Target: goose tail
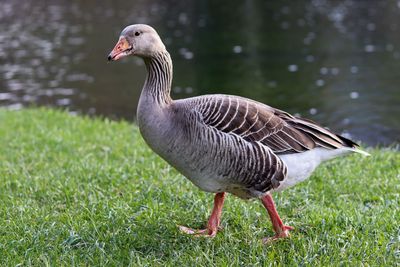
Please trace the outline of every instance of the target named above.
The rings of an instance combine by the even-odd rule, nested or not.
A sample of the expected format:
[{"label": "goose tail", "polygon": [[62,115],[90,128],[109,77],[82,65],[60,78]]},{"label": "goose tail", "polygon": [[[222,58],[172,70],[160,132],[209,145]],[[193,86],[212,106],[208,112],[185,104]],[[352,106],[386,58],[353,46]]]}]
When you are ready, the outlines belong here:
[{"label": "goose tail", "polygon": [[360,149],[357,147],[344,147],[343,149],[350,151],[348,152],[353,152],[361,154],[364,156],[372,156],[367,152],[365,151]]}]

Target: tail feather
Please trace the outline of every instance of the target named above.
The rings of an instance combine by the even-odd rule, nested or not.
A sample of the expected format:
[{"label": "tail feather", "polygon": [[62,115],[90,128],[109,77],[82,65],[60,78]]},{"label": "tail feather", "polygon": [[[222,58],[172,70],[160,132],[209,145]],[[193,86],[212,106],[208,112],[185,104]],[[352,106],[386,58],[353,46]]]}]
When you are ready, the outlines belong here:
[{"label": "tail feather", "polygon": [[344,144],[348,146],[349,147],[344,147],[344,148],[349,150],[350,151],[361,154],[365,156],[370,156],[370,154],[368,152],[361,150],[359,144],[358,144],[351,140],[340,135],[336,135],[343,141]]},{"label": "tail feather", "polygon": [[340,135],[336,134],[337,138],[338,136],[342,142],[349,147],[354,148],[358,148],[359,146],[358,144],[351,140]]},{"label": "tail feather", "polygon": [[351,148],[344,147],[343,149],[345,149],[349,151],[361,154],[364,156],[372,156],[369,153],[358,148],[358,144],[357,147]]}]

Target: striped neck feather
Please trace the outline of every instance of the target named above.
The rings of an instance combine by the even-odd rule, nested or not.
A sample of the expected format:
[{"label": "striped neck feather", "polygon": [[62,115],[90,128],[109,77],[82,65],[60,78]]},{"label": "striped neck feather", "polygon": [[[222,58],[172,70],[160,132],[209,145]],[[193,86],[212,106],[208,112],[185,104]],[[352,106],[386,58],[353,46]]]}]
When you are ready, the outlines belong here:
[{"label": "striped neck feather", "polygon": [[150,57],[144,59],[148,72],[147,77],[145,83],[143,87],[143,92],[149,95],[160,105],[169,105],[172,101],[170,95],[173,73],[173,67],[171,57],[167,51],[163,51],[156,54]]}]

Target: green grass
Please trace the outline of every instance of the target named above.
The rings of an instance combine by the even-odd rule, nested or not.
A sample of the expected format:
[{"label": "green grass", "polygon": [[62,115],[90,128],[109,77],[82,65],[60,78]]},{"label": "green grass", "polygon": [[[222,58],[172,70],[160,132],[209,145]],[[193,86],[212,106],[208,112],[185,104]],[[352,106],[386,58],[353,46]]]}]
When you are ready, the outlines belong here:
[{"label": "green grass", "polygon": [[266,212],[258,201],[244,201],[229,195],[225,204],[222,221],[223,231],[214,239],[196,238],[179,234],[177,224],[200,228],[207,219],[212,203],[213,196],[200,191],[152,152],[144,143],[136,126],[128,123],[72,116],[64,112],[42,109],[30,109],[19,111],[0,110],[0,264],[8,266],[58,266],[62,265],[123,266],[298,266],[400,266],[400,153],[393,149],[370,149],[371,157],[356,155],[334,160],[320,167],[308,181],[274,196],[280,213],[285,223],[296,228],[289,239],[279,241],[269,245],[262,245],[260,239],[273,234]]}]

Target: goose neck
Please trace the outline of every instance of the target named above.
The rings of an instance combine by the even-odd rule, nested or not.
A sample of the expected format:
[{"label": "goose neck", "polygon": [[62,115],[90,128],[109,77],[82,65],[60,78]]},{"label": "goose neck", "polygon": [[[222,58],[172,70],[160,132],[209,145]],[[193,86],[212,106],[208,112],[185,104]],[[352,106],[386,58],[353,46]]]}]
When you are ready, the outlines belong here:
[{"label": "goose neck", "polygon": [[170,56],[168,52],[164,51],[156,54],[151,57],[144,59],[146,66],[148,74],[143,88],[143,93],[150,97],[157,103],[161,105],[168,104],[172,102],[170,95],[172,81],[173,71],[172,61]]}]

